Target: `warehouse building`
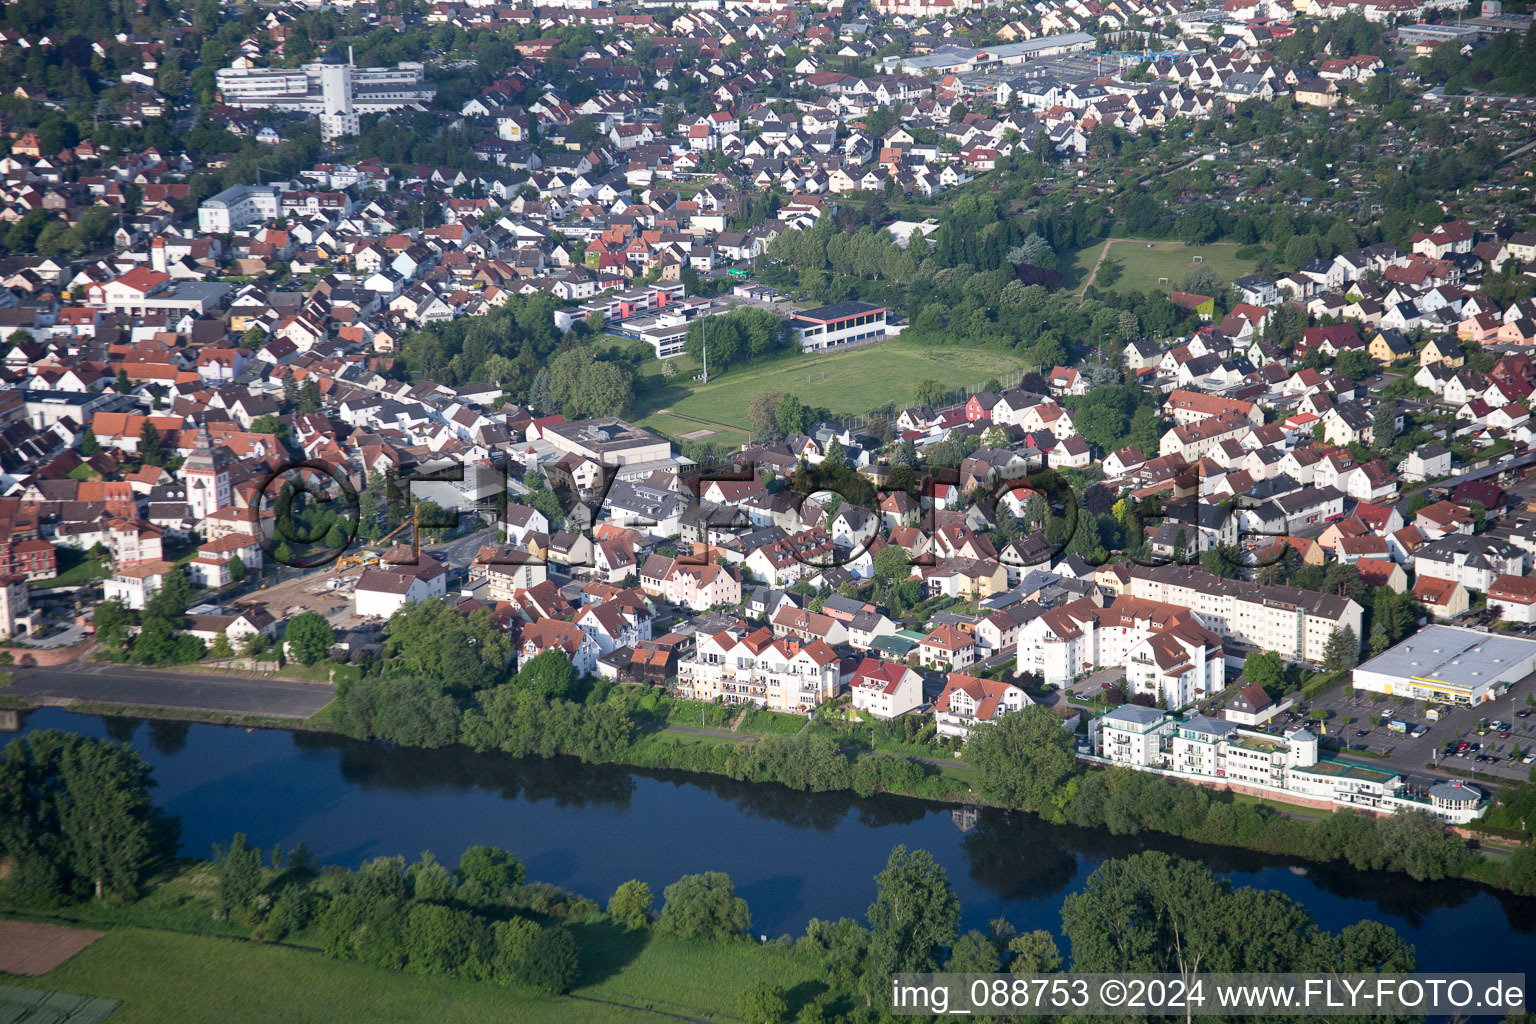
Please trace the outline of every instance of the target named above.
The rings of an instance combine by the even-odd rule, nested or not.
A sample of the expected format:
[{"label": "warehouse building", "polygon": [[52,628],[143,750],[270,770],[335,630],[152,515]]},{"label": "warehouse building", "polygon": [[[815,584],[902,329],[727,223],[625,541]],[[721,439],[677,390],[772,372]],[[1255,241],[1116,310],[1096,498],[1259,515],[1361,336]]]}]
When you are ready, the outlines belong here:
[{"label": "warehouse building", "polygon": [[1352,684],[1356,689],[1419,700],[1475,705],[1494,699],[1517,682],[1536,671],[1536,640],[1527,639],[1444,625],[1432,625],[1353,670]]}]

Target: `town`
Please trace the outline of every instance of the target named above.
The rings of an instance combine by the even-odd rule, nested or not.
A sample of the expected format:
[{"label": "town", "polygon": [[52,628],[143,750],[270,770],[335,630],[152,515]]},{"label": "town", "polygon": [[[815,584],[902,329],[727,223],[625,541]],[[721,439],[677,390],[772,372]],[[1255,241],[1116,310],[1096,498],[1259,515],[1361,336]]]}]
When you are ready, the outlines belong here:
[{"label": "town", "polygon": [[642,3],[521,7],[476,2],[177,4],[125,13],[69,0],[49,15],[14,5],[0,23],[0,683],[7,729],[44,704],[334,731],[358,740],[603,761],[650,732],[655,766],[726,773],[723,751],[762,739],[804,737],[933,784],[852,778],[852,788],[1030,808],[998,794],[997,739],[1048,717],[1076,772],[1156,777],[1302,816],[1339,811],[1426,822],[1505,861],[1528,846],[1536,769],[1536,205],[1536,29],[1524,4],[1438,0],[1120,0]]}]

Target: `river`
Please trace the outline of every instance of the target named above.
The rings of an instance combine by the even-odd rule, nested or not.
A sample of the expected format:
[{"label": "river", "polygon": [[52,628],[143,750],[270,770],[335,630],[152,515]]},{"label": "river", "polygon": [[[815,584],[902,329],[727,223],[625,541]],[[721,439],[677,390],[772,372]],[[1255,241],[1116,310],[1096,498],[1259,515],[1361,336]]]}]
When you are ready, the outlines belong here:
[{"label": "river", "polygon": [[896,843],[929,850],[946,868],[963,905],[966,928],[1005,916],[1016,928],[1060,931],[1059,904],[1106,858],[1156,848],[1203,860],[1235,884],[1282,890],[1308,907],[1320,925],[1333,931],[1366,917],[1388,923],[1416,944],[1422,969],[1522,971],[1536,961],[1536,900],[1518,899],[1463,882],[1415,883],[1405,877],[1304,863],[1235,850],[1201,847],[1162,836],[1114,837],[1105,832],[1049,825],[1023,814],[949,808],[905,798],[860,799],[850,794],[808,794],[707,776],[584,765],[574,759],[522,760],[464,750],[393,749],[326,735],[79,715],[55,708],[28,712],[21,731],[54,728],[131,742],[154,767],[156,802],[183,821],[183,853],[198,857],[242,830],[258,848],[306,843],[323,862],[351,866],[381,854],[413,858],[425,848],[451,866],[466,847],[479,843],[507,848],[527,863],[529,879],[549,881],[603,902],[621,881],[640,877],[657,892],[684,873],[725,870],[750,906],[754,933],[800,934],[809,918],[862,917],[875,892],[873,878]]}]

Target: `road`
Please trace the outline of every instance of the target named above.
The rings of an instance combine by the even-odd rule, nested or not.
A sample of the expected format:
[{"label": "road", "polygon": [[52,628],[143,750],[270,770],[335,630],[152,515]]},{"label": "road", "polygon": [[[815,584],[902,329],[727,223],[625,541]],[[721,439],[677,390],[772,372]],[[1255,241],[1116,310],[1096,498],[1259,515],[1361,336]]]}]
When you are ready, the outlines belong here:
[{"label": "road", "polygon": [[12,683],[2,691],[5,696],[29,698],[54,703],[77,701],[300,719],[310,717],[333,699],[334,687],[329,684],[229,675],[203,675],[185,672],[135,668],[99,663],[79,663],[56,667],[15,669]]}]

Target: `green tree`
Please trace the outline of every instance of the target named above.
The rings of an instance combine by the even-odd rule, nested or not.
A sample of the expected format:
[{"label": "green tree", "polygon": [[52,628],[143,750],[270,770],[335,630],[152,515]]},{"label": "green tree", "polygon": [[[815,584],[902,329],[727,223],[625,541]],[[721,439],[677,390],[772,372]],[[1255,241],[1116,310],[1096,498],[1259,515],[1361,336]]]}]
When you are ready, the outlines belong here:
[{"label": "green tree", "polygon": [[226,911],[248,909],[263,885],[261,852],[248,844],[246,833],[236,833],[229,847],[220,860],[219,867],[219,886],[218,895],[220,906]]},{"label": "green tree", "polygon": [[915,402],[920,405],[927,405],[936,408],[943,403],[948,390],[937,380],[932,378],[927,378],[915,383],[913,393]]},{"label": "green tree", "polygon": [[747,1024],[784,1024],[789,1018],[788,1003],[783,989],[768,982],[759,980],[751,983],[743,992],[738,1003],[738,1016]]},{"label": "green tree", "polygon": [[1301,972],[1318,970],[1367,969],[1353,965],[1368,945],[1392,963],[1400,962],[1382,936],[1345,934],[1335,937],[1319,930],[1306,909],[1279,892],[1233,887],[1202,864],[1151,851],[1102,863],[1080,891],[1066,897],[1062,911],[1064,930],[1071,944],[1074,971],[1177,973],[1186,977],[1198,972]]},{"label": "green tree", "polygon": [[129,394],[132,390],[132,383],[125,369],[120,369],[117,375],[115,385],[117,391],[121,394]]},{"label": "green tree", "polygon": [[80,437],[80,448],[81,454],[87,457],[97,454],[101,448],[99,441],[91,428],[86,426]]},{"label": "green tree", "polygon": [[1324,664],[1326,669],[1331,672],[1351,669],[1358,663],[1360,648],[1359,640],[1351,626],[1333,628],[1324,647]]},{"label": "green tree", "polygon": [[488,897],[498,898],[525,881],[525,866],[509,852],[495,847],[475,845],[468,848],[461,857],[456,873],[459,880],[477,883]]},{"label": "green tree", "polygon": [[141,430],[138,441],[138,454],[144,465],[162,467],[166,464],[166,458],[160,433],[151,421],[146,419]]},{"label": "green tree", "polygon": [[721,872],[708,872],[701,874],[686,875],[664,889],[664,903],[657,930],[682,937],[720,940],[741,935],[750,927],[750,912],[745,900],[737,896],[729,876]]},{"label": "green tree", "polygon": [[275,415],[268,414],[253,419],[250,426],[250,432],[255,433],[273,435],[280,441],[286,441],[290,434],[290,426]]},{"label": "green tree", "polygon": [[572,692],[578,681],[578,673],[568,657],[559,649],[548,649],[528,660],[517,673],[513,681],[516,687],[534,693],[547,700],[565,697]]},{"label": "green tree", "polygon": [[982,792],[1008,806],[1048,814],[1057,810],[1058,796],[1067,782],[1079,770],[1071,735],[1063,729],[1057,716],[1044,706],[1032,704],[1020,710],[997,716],[992,722],[975,728],[965,746],[964,760],[975,767]]},{"label": "green tree", "polygon": [[481,609],[465,614],[449,607],[440,599],[434,598],[405,605],[391,616],[386,651],[411,673],[458,694],[468,694],[502,680],[512,656],[510,640],[487,609]]},{"label": "green tree", "polygon": [[1007,947],[1010,955],[1009,970],[1014,973],[1055,973],[1061,969],[1062,961],[1054,936],[1048,931],[1036,930],[1017,935],[1010,939]]},{"label": "green tree", "polygon": [[775,418],[778,429],[785,434],[804,434],[810,427],[810,413],[802,401],[793,395],[784,395],[777,406]]},{"label": "green tree", "polygon": [[307,611],[299,614],[288,621],[284,637],[289,656],[307,666],[313,665],[326,658],[335,642],[335,631],[326,618],[317,612]]},{"label": "green tree", "polygon": [[126,648],[128,641],[128,631],[135,622],[135,615],[119,598],[113,598],[101,602],[94,608],[92,621],[97,641],[110,649],[120,651]]},{"label": "green tree", "polygon": [[149,871],[175,854],[179,837],[179,822],[164,817],[148,798],[153,782],[149,765],[132,749],[123,744],[46,729],[11,741],[0,756],[0,856],[10,862],[12,878],[28,901],[44,904],[61,897],[132,898]]},{"label": "green tree", "polygon": [[247,573],[247,568],[243,559],[237,554],[232,556],[228,564],[229,575],[232,581],[238,584],[243,581]]},{"label": "green tree", "polygon": [[579,968],[579,956],[575,941],[568,929],[561,927],[543,927],[524,918],[514,918],[494,925],[494,950],[491,966],[491,976],[500,983],[555,993],[567,991],[575,981]]},{"label": "green tree", "polygon": [[990,936],[974,929],[962,935],[954,941],[944,968],[945,972],[993,974],[1001,970],[1001,958],[996,945]]},{"label": "green tree", "polygon": [[210,649],[211,655],[218,658],[228,658],[233,656],[234,650],[224,629],[220,629],[216,635]]},{"label": "green tree", "polygon": [[929,972],[939,969],[941,952],[955,940],[961,907],[944,870],[926,850],[908,851],[904,844],[894,847],[883,871],[876,876],[877,894],[866,915],[870,928],[870,946],[867,965],[869,986],[876,991],[884,991],[891,975],[900,972]]},{"label": "green tree", "polygon": [[1273,694],[1278,692],[1285,684],[1284,674],[1285,670],[1284,661],[1278,653],[1273,651],[1253,651],[1246,656],[1243,669],[1243,676],[1250,683],[1256,683]]},{"label": "green tree", "polygon": [[872,561],[874,575],[878,579],[899,582],[906,579],[910,573],[911,559],[907,551],[898,544],[888,544],[875,554]]},{"label": "green tree", "polygon": [[642,881],[632,879],[620,885],[609,900],[607,908],[608,914],[632,930],[648,926],[654,901],[654,896],[648,884]]}]

